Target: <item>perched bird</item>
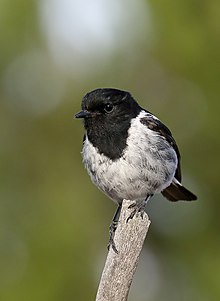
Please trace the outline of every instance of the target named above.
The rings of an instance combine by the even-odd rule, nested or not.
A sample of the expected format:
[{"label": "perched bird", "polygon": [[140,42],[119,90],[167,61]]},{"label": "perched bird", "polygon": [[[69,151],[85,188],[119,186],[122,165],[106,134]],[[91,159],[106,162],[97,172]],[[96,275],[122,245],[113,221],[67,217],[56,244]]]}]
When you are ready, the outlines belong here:
[{"label": "perched bird", "polygon": [[180,154],[176,143],[169,129],[156,117],[148,111],[139,106],[138,104],[129,92],[111,88],[99,88],[88,93],[83,97],[82,104],[82,111],[75,115],[76,118],[83,118],[85,131],[82,154],[84,163],[93,183],[114,201],[118,204],[118,208],[113,219],[110,229],[110,243],[115,251],[117,251],[113,239],[118,220],[123,199],[133,200],[132,211],[128,220],[134,216],[138,212],[143,214],[147,201],[155,194],[160,192],[169,200],[174,202],[180,200],[192,201],[198,199],[195,195],[187,189],[181,183]]}]

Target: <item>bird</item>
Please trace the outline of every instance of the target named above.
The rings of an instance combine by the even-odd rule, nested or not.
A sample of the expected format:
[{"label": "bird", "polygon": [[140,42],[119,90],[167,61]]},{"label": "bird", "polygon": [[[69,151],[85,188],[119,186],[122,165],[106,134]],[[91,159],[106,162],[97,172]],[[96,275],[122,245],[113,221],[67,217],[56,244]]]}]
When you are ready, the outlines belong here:
[{"label": "bird", "polygon": [[148,201],[154,195],[160,193],[170,201],[175,202],[180,200],[189,201],[197,200],[197,196],[190,191],[181,184],[181,178],[180,153],[177,145],[170,131],[155,115],[141,107],[129,92],[113,88],[98,88],[87,93],[82,100],[81,111],[74,116],[83,119],[85,133],[84,133],[82,153],[83,162],[93,183],[103,192],[118,205],[117,209],[110,226],[110,232],[109,247],[111,246],[116,253],[117,249],[114,242],[114,235],[119,219],[123,199],[135,201],[129,208],[132,210],[127,222],[139,213],[143,216]]}]

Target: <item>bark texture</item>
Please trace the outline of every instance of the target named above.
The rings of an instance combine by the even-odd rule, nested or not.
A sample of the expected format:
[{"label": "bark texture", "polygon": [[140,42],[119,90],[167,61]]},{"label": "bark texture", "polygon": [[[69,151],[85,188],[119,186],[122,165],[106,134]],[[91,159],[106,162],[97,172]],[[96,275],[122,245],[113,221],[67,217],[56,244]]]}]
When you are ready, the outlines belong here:
[{"label": "bark texture", "polygon": [[111,247],[109,250],[97,292],[96,301],[127,301],[129,290],[131,285],[138,262],[138,261],[143,244],[150,225],[150,221],[147,214],[145,212],[142,219],[141,214],[137,214],[127,222],[127,219],[133,210],[128,208],[134,201],[124,200],[122,206],[121,212],[118,225],[114,239],[118,253],[115,253]]}]

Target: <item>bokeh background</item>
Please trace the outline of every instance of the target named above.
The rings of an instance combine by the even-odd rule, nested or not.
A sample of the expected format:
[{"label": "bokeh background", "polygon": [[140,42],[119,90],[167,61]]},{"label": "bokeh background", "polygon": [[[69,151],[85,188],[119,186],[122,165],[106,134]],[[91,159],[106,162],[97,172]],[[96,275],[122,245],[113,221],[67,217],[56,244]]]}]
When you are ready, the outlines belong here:
[{"label": "bokeh background", "polygon": [[220,258],[219,161],[220,57],[220,1],[172,0],[163,1],[125,0],[81,0],[16,0],[12,1],[0,0],[0,157],[0,300],[15,301],[49,301],[94,300],[98,283],[107,252],[108,228],[116,206],[92,184],[83,166],[80,153],[83,133],[82,123],[73,119],[73,115],[80,110],[82,96],[90,90],[99,87],[114,87],[131,91],[142,106],[153,112],[169,126],[181,150],[183,178],[184,184],[199,196],[199,201],[190,203],[185,202],[171,203],[158,195],[149,203],[148,212],[152,222],[129,297],[130,301],[188,300],[213,301],[220,300]]}]

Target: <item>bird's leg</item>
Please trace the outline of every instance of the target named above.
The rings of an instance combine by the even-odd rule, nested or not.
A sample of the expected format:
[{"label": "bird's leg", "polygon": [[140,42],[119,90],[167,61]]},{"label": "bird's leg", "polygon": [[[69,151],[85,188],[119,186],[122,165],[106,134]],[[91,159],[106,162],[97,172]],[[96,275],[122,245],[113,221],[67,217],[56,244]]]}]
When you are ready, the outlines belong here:
[{"label": "bird's leg", "polygon": [[118,223],[120,214],[121,212],[121,205],[118,205],[118,207],[115,213],[110,226],[109,229],[110,236],[109,239],[108,250],[111,246],[112,248],[115,252],[116,253],[118,253],[118,251],[115,245],[114,238],[115,232],[117,228]]},{"label": "bird's leg", "polygon": [[143,202],[137,201],[136,201],[127,208],[132,209],[133,209],[133,210],[127,219],[127,222],[135,216],[135,214],[141,213],[140,214],[142,218],[143,218],[145,210],[147,203],[152,196],[152,194],[148,195],[147,196]]}]

